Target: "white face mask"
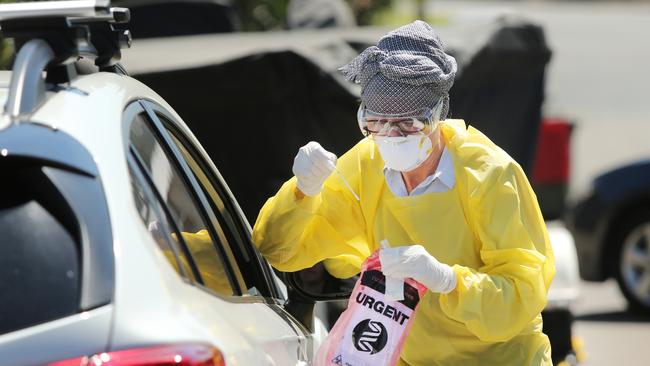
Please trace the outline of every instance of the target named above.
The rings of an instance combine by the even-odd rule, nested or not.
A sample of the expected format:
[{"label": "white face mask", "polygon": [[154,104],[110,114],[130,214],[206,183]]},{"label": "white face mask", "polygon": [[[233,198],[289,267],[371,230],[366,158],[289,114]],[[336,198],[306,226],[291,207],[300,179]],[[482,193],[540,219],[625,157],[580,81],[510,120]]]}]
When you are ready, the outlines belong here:
[{"label": "white face mask", "polygon": [[377,136],[373,139],[378,147],[380,153],[387,167],[402,172],[408,172],[418,167],[429,157],[433,150],[431,139],[427,135],[421,134],[395,137]]}]

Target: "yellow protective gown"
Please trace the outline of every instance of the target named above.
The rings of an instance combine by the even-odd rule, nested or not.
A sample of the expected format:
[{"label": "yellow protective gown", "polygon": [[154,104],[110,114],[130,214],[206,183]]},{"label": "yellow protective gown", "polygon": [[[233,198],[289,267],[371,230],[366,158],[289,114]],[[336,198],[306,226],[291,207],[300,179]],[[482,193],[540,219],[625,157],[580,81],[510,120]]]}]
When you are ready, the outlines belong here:
[{"label": "yellow protective gown", "polygon": [[446,192],[396,198],[388,188],[382,171],[384,164],[372,141],[364,139],[339,159],[337,166],[361,198],[358,203],[336,174],[328,178],[321,194],[311,197],[298,194],[294,178],[285,183],[276,195],[268,200],[262,209],[254,227],[253,240],[271,264],[282,271],[296,271],[324,260],[328,270],[335,276],[348,277],[357,273],[366,257],[379,248],[379,242],[386,238],[392,246],[420,244],[441,262],[452,265],[457,277],[457,288],[447,294],[427,293],[421,301],[401,356],[400,365],[551,365],[549,340],[542,332],[541,310],[545,307],[547,292],[554,273],[554,260],[544,222],[534,194],[521,168],[507,154],[474,128],[466,129],[463,120],[448,120],[441,123],[442,136],[453,160],[456,182],[454,188]]}]

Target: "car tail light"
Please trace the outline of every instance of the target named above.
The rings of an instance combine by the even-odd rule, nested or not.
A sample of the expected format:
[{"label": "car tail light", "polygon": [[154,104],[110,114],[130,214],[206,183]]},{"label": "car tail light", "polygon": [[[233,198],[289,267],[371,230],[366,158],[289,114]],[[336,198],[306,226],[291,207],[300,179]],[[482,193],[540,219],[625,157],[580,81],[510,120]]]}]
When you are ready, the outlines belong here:
[{"label": "car tail light", "polygon": [[169,366],[224,366],[225,364],[222,353],[217,349],[208,345],[183,344],[179,345],[171,345],[121,350],[70,359],[50,363],[46,366]]}]

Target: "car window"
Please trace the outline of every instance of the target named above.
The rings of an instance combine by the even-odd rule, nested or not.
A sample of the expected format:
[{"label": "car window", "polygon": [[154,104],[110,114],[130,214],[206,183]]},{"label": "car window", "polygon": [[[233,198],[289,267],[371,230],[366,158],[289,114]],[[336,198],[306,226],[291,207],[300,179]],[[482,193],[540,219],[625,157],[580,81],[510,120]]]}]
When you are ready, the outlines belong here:
[{"label": "car window", "polygon": [[0,248],[0,292],[3,299],[0,303],[0,334],[55,319],[74,314],[78,311],[80,298],[81,252],[80,244],[75,234],[78,224],[69,210],[68,203],[52,191],[51,184],[41,171],[41,167],[17,164],[11,167],[0,163],[0,168],[3,172],[3,183],[0,192],[0,232],[2,236]]},{"label": "car window", "polygon": [[219,294],[228,296],[241,293],[232,280],[232,275],[225,266],[225,262],[200,211],[196,200],[189,190],[184,178],[165,151],[151,128],[147,116],[139,113],[134,119],[129,130],[129,140],[136,154],[151,178],[152,182],[163,201],[174,223],[181,235],[171,233],[172,238],[184,244],[189,252],[199,272],[199,280],[203,285]]},{"label": "car window", "polygon": [[[215,205],[222,207],[217,213],[218,221],[213,223],[215,227],[219,240],[223,245],[229,258],[233,264],[233,268],[240,283],[246,283],[241,270],[237,264],[234,252],[241,252],[240,247],[235,247],[234,238],[230,231],[226,226],[223,217],[219,212],[223,211],[224,203],[216,193],[213,186],[209,184],[208,178],[185,148],[173,134],[171,139],[176,143],[184,158],[187,162],[192,172],[206,194]],[[246,286],[247,293],[252,289]]]},{"label": "car window", "polygon": [[154,196],[144,179],[137,171],[139,167],[130,165],[129,170],[132,188],[133,198],[140,217],[144,226],[150,234],[152,238],[163,252],[166,258],[178,274],[194,282],[196,279],[194,275],[194,269],[191,268],[191,263],[188,259],[188,254],[178,239],[179,234],[172,226],[160,203]]},{"label": "car window", "polygon": [[179,131],[169,127],[174,125],[164,116],[157,114],[158,118],[160,118],[194,175],[209,199],[218,221],[214,224],[218,229],[219,238],[227,249],[229,257],[239,265],[236,274],[242,276],[247,284],[249,293],[264,292],[268,286],[258,263],[255,258],[251,258],[252,253],[246,238],[242,234],[236,218],[231,213],[228,208],[228,197],[220,193],[221,189],[217,187],[208,170],[207,165],[193,147],[186,140]]}]

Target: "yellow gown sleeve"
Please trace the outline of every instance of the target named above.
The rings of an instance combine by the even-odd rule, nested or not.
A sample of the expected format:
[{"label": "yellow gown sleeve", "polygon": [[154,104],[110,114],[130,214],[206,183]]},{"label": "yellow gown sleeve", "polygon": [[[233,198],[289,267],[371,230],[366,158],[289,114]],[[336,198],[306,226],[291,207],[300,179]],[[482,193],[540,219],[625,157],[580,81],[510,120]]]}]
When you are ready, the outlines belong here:
[{"label": "yellow gown sleeve", "polygon": [[[221,295],[230,296],[234,294],[233,289],[226,274],[223,262],[216,252],[211,238],[207,230],[203,229],[195,233],[187,232],[182,232],[183,240],[187,246],[196,264],[205,286]],[[170,247],[163,249],[164,254],[173,266],[176,271],[180,272],[176,261],[176,257]],[[185,256],[180,256],[181,265],[185,268],[189,268],[189,264]],[[172,232],[171,236],[173,240],[177,240],[176,234]]]},{"label": "yellow gown sleeve", "polygon": [[225,271],[223,260],[216,253],[211,237],[205,228],[195,233],[182,232],[182,235],[185,242],[194,259],[205,286],[215,291],[220,294],[229,296],[233,294],[233,290]]},{"label": "yellow gown sleeve", "polygon": [[[268,199],[259,214],[253,229],[253,241],[267,260],[278,270],[290,272],[310,267],[319,262],[327,259],[327,269],[333,275],[339,277],[348,277],[357,273],[363,261],[370,253],[367,242],[365,221],[359,203],[348,190],[337,173],[333,173],[325,182],[323,190],[317,196],[305,196],[297,189],[295,177],[286,182],[273,198]],[[354,148],[337,160],[337,168],[346,178],[352,187],[359,195],[359,184],[358,151]]]},{"label": "yellow gown sleeve", "polygon": [[474,184],[468,184],[468,220],[480,244],[480,256],[484,265],[477,269],[457,265],[453,266],[457,279],[457,288],[448,294],[441,295],[439,299],[442,310],[449,317],[465,324],[467,328],[481,340],[495,342],[508,340],[518,334],[539,314],[546,304],[547,292],[555,272],[554,259],[545,224],[539,209],[536,198],[524,173],[516,163],[512,162],[498,168],[483,180],[478,178]]}]

